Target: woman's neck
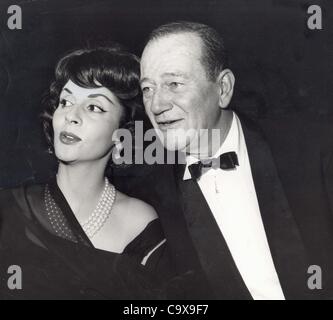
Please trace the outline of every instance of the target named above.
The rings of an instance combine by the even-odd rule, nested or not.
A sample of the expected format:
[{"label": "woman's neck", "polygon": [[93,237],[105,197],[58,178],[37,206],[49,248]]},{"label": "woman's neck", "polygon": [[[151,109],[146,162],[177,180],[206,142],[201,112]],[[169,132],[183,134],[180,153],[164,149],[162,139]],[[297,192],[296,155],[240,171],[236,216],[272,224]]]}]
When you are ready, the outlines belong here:
[{"label": "woman's neck", "polygon": [[[91,164],[87,162],[85,163],[65,164],[60,162],[57,175],[57,183],[73,211],[79,220],[87,218],[87,212],[91,211],[96,203],[98,202],[104,187],[104,179],[105,163],[95,164],[97,163]],[[90,210],[84,210],[81,208],[89,208]]]}]

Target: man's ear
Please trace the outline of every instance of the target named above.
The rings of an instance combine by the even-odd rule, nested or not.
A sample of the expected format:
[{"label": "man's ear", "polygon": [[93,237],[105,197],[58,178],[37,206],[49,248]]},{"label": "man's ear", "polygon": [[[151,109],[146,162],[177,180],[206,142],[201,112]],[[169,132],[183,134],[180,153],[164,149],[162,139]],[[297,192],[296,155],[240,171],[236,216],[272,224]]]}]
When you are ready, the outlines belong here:
[{"label": "man's ear", "polygon": [[218,86],[220,91],[219,105],[222,109],[227,108],[232,98],[235,81],[235,77],[233,73],[230,69],[224,69],[219,75],[217,79]]}]

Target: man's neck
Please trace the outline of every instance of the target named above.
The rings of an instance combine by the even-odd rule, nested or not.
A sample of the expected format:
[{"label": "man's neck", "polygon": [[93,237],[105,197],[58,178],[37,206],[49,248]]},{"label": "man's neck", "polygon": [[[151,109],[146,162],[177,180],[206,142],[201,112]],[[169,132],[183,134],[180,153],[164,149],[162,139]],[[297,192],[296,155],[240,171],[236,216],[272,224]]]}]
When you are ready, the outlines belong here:
[{"label": "man's neck", "polygon": [[199,146],[194,148],[190,146],[190,150],[186,154],[197,158],[198,159],[204,159],[213,157],[221,147],[225,141],[230,131],[231,126],[233,121],[233,111],[229,110],[222,110],[221,116],[216,124],[213,129],[202,130],[199,139]]}]

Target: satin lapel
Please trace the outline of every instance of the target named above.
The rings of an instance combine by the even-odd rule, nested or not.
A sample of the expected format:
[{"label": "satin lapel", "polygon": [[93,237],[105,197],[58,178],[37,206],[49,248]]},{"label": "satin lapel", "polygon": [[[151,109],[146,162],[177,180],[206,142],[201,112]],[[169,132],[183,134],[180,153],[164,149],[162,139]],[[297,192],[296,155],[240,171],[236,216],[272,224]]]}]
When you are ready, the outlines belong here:
[{"label": "satin lapel", "polygon": [[241,118],[242,126],[245,138],[254,182],[261,213],[269,245],[277,273],[279,277],[282,288],[287,299],[304,298],[309,297],[310,290],[307,287],[307,270],[309,265],[307,259],[305,248],[297,225],[293,217],[284,191],[282,187],[274,161],[270,150],[261,133],[252,124]]},{"label": "satin lapel", "polygon": [[210,210],[197,182],[190,180],[183,181],[182,176],[184,170],[184,166],[178,165],[176,168],[176,175],[179,186],[184,215],[186,220],[188,230],[191,236],[192,240],[197,252],[203,269],[215,294],[216,299],[251,299],[251,296],[240,275],[231,255],[226,243]]},{"label": "satin lapel", "polygon": [[155,193],[152,200],[152,205],[156,208],[160,218],[167,241],[170,252],[174,260],[177,273],[182,277],[190,276],[191,279],[190,292],[186,291],[185,296],[186,299],[213,299],[213,296],[204,273],[202,271],[201,265],[184,217],[181,206],[181,199],[173,170],[175,166],[169,165],[159,167],[158,174],[158,179],[154,178],[155,189]]}]

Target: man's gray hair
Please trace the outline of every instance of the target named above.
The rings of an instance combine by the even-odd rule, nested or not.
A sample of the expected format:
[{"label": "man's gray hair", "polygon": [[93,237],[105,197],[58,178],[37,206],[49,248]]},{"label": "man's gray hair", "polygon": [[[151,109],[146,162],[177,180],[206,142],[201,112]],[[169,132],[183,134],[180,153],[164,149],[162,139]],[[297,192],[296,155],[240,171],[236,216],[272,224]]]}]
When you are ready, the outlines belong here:
[{"label": "man's gray hair", "polygon": [[225,48],[224,41],[218,32],[213,28],[204,24],[194,22],[182,21],[173,22],[162,25],[152,31],[148,38],[147,44],[151,41],[156,40],[169,35],[184,33],[192,33],[197,35],[202,40],[202,63],[206,71],[207,76],[210,81],[215,81],[220,72],[228,66],[228,62],[227,53]]}]

